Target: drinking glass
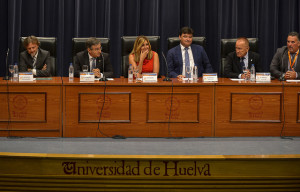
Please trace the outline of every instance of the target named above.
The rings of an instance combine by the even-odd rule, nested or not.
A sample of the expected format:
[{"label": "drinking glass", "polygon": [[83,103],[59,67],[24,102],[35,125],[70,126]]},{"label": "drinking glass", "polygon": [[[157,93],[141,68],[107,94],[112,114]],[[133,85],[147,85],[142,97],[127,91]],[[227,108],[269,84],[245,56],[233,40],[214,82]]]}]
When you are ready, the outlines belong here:
[{"label": "drinking glass", "polygon": [[186,68],[185,69],[187,74],[188,80],[189,82],[191,71],[192,71],[192,67],[190,66],[186,66]]},{"label": "drinking glass", "polygon": [[250,79],[247,77],[248,70],[249,71],[246,66],[243,66],[243,74],[245,75],[245,79],[246,81]]},{"label": "drinking glass", "polygon": [[139,70],[136,68],[134,71],[134,75],[136,82],[142,82],[142,76],[141,78],[142,74],[139,74]]},{"label": "drinking glass", "polygon": [[14,66],[15,65],[9,65],[9,71],[11,75],[10,80],[11,78],[11,82],[13,78]]},{"label": "drinking glass", "polygon": [[193,79],[194,81],[198,81],[198,70],[197,66],[194,66],[193,69]]},{"label": "drinking glass", "polygon": [[87,65],[83,65],[82,68],[83,73],[84,72],[88,72],[88,66]]}]

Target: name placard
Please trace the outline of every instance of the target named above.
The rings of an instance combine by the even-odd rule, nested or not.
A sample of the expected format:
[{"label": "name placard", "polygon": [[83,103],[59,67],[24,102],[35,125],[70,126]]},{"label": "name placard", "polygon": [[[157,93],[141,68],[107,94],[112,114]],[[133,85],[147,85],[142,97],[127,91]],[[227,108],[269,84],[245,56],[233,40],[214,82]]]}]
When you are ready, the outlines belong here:
[{"label": "name placard", "polygon": [[271,77],[270,73],[256,73],[256,82],[270,82],[271,81]]},{"label": "name placard", "polygon": [[31,72],[20,72],[19,75],[19,82],[26,82],[33,81],[33,73]]},{"label": "name placard", "polygon": [[80,82],[91,82],[95,80],[94,73],[92,72],[80,72]]},{"label": "name placard", "polygon": [[203,82],[218,82],[218,78],[217,73],[203,73]]},{"label": "name placard", "polygon": [[143,82],[157,82],[157,73],[143,73]]}]

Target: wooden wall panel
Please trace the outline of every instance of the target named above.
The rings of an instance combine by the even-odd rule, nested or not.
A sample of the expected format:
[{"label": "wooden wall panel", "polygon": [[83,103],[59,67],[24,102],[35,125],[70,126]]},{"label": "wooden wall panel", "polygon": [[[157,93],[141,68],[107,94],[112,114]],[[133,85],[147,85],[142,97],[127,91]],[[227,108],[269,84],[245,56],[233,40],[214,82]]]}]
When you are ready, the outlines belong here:
[{"label": "wooden wall panel", "polygon": [[80,93],[79,96],[79,114],[78,112],[79,118],[78,117],[79,123],[92,123],[99,122],[99,119],[101,119],[101,122],[111,122],[109,123],[125,122],[129,123],[131,119],[131,93],[106,93],[104,101],[104,93]]},{"label": "wooden wall panel", "polygon": [[299,101],[300,97],[300,84],[296,83],[285,83],[284,92],[284,105],[285,119],[284,117],[285,125],[282,132],[283,137],[284,136],[300,136],[300,120],[299,122],[300,116],[300,106]]},{"label": "wooden wall panel", "polygon": [[[46,103],[47,99],[47,93],[45,92],[41,93],[37,92],[33,93],[17,93],[19,92],[12,93],[12,92],[8,94],[4,92],[0,92],[0,99],[2,104],[1,105],[2,109],[8,109],[6,110],[1,110],[0,113],[0,121],[2,121],[6,122],[10,120],[12,122],[46,122],[46,116],[47,107]],[[9,110],[7,104],[7,99],[9,99]],[[8,111],[10,111],[10,115],[9,116]]]},{"label": "wooden wall panel", "polygon": [[147,105],[148,103],[147,116],[147,122],[149,123],[153,122],[162,123],[170,122],[175,123],[173,122],[190,123],[199,123],[199,93],[173,93],[175,94],[169,93],[148,93],[148,98]]},{"label": "wooden wall panel", "polygon": [[[32,82],[23,83],[15,82],[8,82],[8,87],[5,81],[0,81],[0,104],[1,108],[0,115],[0,136],[16,136],[39,137],[43,137],[47,136],[52,137],[57,137],[62,135],[62,83],[61,78],[55,77],[46,80],[39,80]],[[9,99],[9,109],[8,104],[7,99]],[[10,113],[10,119],[9,121],[9,115]]]},{"label": "wooden wall panel", "polygon": [[262,93],[264,92],[257,93],[253,92],[251,93],[231,93],[231,122],[259,122],[263,123],[276,122],[281,122],[281,114],[282,100],[281,93]]},{"label": "wooden wall panel", "polygon": [[[282,108],[283,103],[282,100],[282,87],[280,83],[270,85],[270,86],[252,83],[254,85],[230,82],[226,85],[220,84],[216,85],[215,99],[215,136],[218,137],[252,136],[280,136],[283,123],[282,121],[283,117]],[[254,118],[249,118],[249,113],[260,113],[262,116],[254,116]],[[258,101],[252,102],[251,98],[256,95],[262,98]],[[261,109],[257,109],[260,105]]]}]

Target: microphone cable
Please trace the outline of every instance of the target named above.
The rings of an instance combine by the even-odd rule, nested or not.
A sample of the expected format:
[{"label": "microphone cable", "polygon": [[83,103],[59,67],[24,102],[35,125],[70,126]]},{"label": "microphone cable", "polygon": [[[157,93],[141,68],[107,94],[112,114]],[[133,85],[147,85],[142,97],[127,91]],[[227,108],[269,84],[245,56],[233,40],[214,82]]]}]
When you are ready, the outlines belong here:
[{"label": "microphone cable", "polygon": [[9,86],[8,81],[10,80],[6,80],[6,85],[7,91],[6,89],[7,95],[6,93],[7,97],[7,106],[8,104],[7,108],[8,112],[8,117],[7,128],[6,128],[8,132],[8,136],[6,137],[10,138],[11,137],[10,133],[10,129],[9,126],[10,128],[11,119],[10,108],[9,93]]},{"label": "microphone cable", "polygon": [[173,82],[171,79],[172,87],[171,95],[170,106],[169,116],[168,123],[168,129],[169,137],[167,138],[173,137],[172,134],[170,127],[170,123],[172,114],[173,98],[173,92],[174,94],[173,89]]},{"label": "microphone cable", "polygon": [[[104,105],[105,105],[106,95],[106,81],[104,81],[105,85],[104,87],[103,98],[103,102],[100,112],[98,122],[97,132],[99,131],[103,136],[108,137],[110,136],[106,135],[103,131],[101,131],[100,127],[100,123],[103,111]],[[104,75],[104,70],[103,73]]]}]

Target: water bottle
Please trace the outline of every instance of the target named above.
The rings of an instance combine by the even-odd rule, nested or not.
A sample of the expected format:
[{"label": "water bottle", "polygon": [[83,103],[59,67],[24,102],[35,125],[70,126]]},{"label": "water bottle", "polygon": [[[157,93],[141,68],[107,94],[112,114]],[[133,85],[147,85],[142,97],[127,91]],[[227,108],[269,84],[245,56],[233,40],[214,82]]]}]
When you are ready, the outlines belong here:
[{"label": "water bottle", "polygon": [[74,68],[72,64],[73,63],[70,63],[69,70],[69,81],[73,81],[74,79]]},{"label": "water bottle", "polygon": [[128,68],[128,82],[133,82],[133,68],[131,63]]},{"label": "water bottle", "polygon": [[13,73],[13,81],[18,81],[19,76],[19,72],[18,65],[19,64],[15,63]]},{"label": "water bottle", "polygon": [[256,79],[255,75],[256,75],[255,71],[255,67],[253,63],[250,69],[250,72],[251,76],[250,77],[250,81],[255,81]]}]

